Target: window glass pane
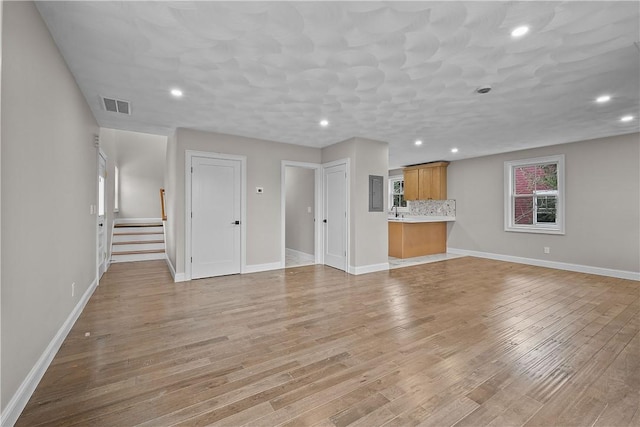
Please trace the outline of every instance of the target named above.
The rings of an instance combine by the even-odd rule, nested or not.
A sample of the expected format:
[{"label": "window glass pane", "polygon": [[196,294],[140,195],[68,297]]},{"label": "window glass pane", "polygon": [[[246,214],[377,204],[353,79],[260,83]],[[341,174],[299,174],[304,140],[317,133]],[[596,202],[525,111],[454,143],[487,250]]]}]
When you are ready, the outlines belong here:
[{"label": "window glass pane", "polygon": [[394,181],[393,184],[393,190],[394,194],[401,194],[402,192],[401,181]]},{"label": "window glass pane", "polygon": [[514,197],[514,224],[520,225],[533,224],[533,197]]},{"label": "window glass pane", "polygon": [[119,209],[119,169],[116,165],[115,168],[114,181],[114,209],[117,210]]},{"label": "window glass pane", "polygon": [[537,196],[537,203],[536,222],[541,223],[556,223],[557,203],[557,196]]},{"label": "window glass pane", "polygon": [[536,184],[536,190],[539,191],[557,190],[557,164],[545,164],[541,165],[537,165],[536,174],[537,179]]},{"label": "window glass pane", "polygon": [[535,165],[526,165],[528,166],[514,167],[514,184],[515,194],[519,195],[524,194],[533,194],[536,188],[536,169],[537,169]]},{"label": "window glass pane", "polygon": [[407,205],[407,203],[405,199],[404,201],[404,196],[402,195],[400,195],[400,207],[406,207]]},{"label": "window glass pane", "polygon": [[100,216],[104,216],[105,212],[104,202],[105,182],[105,181],[104,177],[100,176],[99,178],[98,199],[98,215]]}]

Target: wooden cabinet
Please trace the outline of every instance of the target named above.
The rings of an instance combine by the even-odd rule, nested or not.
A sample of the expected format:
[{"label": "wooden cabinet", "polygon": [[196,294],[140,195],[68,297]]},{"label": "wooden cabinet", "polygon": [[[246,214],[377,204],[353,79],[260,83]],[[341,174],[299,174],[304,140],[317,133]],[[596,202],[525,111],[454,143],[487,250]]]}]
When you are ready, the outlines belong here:
[{"label": "wooden cabinet", "polygon": [[402,259],[441,253],[446,253],[446,233],[447,229],[446,222],[431,222],[417,223],[395,222],[388,222],[389,234],[389,256]]},{"label": "wooden cabinet", "polygon": [[446,188],[447,182],[447,167],[450,162],[435,162],[426,164],[413,166],[404,169],[404,196],[405,200],[427,200],[431,199],[438,200],[444,200],[448,197]]},{"label": "wooden cabinet", "polygon": [[404,200],[419,200],[419,169],[404,169]]}]

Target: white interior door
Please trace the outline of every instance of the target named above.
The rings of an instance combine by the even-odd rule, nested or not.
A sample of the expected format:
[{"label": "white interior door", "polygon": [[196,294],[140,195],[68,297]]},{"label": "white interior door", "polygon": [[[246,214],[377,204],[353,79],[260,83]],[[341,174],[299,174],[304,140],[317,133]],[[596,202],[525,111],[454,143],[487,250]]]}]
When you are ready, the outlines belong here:
[{"label": "white interior door", "polygon": [[325,227],[324,240],[324,260],[325,264],[341,270],[346,271],[347,263],[347,187],[346,164],[335,165],[324,169],[324,223]]},{"label": "white interior door", "polygon": [[97,257],[99,278],[102,276],[106,269],[107,265],[107,251],[106,220],[106,160],[103,154],[99,152],[98,177],[98,189],[97,212]]},{"label": "white interior door", "polygon": [[193,279],[240,273],[241,265],[241,162],[237,160],[219,159],[200,157],[192,157],[191,186],[191,278]]}]

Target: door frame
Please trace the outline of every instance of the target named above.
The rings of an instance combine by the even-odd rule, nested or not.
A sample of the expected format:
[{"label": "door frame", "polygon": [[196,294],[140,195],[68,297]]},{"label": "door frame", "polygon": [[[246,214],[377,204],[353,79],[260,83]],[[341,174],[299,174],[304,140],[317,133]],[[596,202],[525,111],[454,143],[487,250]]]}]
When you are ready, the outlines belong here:
[{"label": "door frame", "polygon": [[[108,188],[107,173],[108,158],[102,149],[98,147],[97,160],[97,175],[96,190],[97,196],[95,208],[96,230],[96,271],[98,282],[102,276],[107,270],[109,266],[110,257],[110,253],[108,233],[108,214],[109,210],[107,204],[107,192]],[[103,226],[105,257],[104,263],[100,263],[100,245],[99,206],[100,202],[99,198],[100,172],[100,166],[103,159],[104,161],[104,171],[105,177],[103,197],[104,211]],[[105,270],[101,270],[103,266]]]},{"label": "door frame", "polygon": [[240,274],[244,273],[246,269],[246,160],[246,156],[226,154],[214,152],[195,151],[191,150],[185,150],[185,195],[184,218],[185,228],[184,251],[184,262],[185,280],[188,281],[192,279],[191,258],[191,247],[192,227],[190,217],[192,197],[192,178],[191,171],[192,159],[195,157],[202,157],[212,159],[233,160],[240,161],[241,173],[240,172],[241,180],[240,187],[241,191],[240,200],[241,205],[240,234],[241,257]]},{"label": "door frame", "polygon": [[[351,226],[351,181],[350,158],[344,158],[322,164],[322,185],[324,185],[325,177],[325,170],[328,168],[344,164],[346,173],[346,241],[346,259],[345,272],[350,274],[352,270],[351,263],[351,256],[350,252],[351,244],[351,236],[350,232]],[[323,209],[325,205],[325,194],[324,189],[322,190]],[[326,229],[323,227],[322,239],[324,244]],[[323,210],[321,215],[323,219],[325,214]],[[324,246],[323,248],[323,258],[324,256]]]},{"label": "door frame", "polygon": [[324,264],[324,239],[322,222],[323,212],[323,170],[321,164],[283,160],[281,162],[281,212],[281,253],[280,260],[281,268],[286,268],[286,184],[285,175],[286,167],[297,167],[314,170],[314,189],[315,193],[314,198],[315,209],[314,216],[314,260],[315,264]]}]

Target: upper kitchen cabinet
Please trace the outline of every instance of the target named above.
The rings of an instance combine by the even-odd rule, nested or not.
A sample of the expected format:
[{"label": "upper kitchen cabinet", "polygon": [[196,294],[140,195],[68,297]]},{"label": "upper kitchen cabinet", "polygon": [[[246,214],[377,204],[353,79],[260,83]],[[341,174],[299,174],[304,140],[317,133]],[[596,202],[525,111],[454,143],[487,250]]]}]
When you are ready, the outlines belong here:
[{"label": "upper kitchen cabinet", "polygon": [[408,168],[403,170],[404,178],[404,200],[418,200],[419,196],[419,173],[418,169],[410,169]]},{"label": "upper kitchen cabinet", "polygon": [[436,162],[408,167],[404,169],[404,196],[405,200],[427,200],[431,199],[438,200],[445,200],[447,197],[447,167],[450,162]]}]

